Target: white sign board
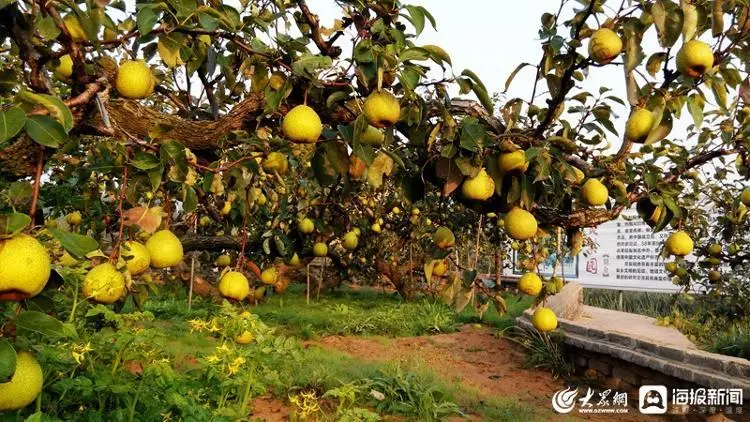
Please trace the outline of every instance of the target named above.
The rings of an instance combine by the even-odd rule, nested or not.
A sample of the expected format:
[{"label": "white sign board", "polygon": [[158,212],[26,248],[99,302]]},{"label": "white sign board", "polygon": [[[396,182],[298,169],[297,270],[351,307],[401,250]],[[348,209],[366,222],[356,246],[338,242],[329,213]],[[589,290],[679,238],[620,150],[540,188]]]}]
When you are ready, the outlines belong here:
[{"label": "white sign board", "polygon": [[[618,219],[605,223],[594,229],[586,229],[586,235],[592,239],[597,246],[594,250],[584,249],[578,257],[566,259],[564,264],[565,280],[580,282],[584,287],[623,290],[663,292],[675,292],[681,288],[672,284],[671,278],[664,268],[664,261],[660,256],[660,252],[666,239],[670,232],[666,230],[659,233],[653,233],[652,229],[640,218],[635,210],[628,210]],[[556,258],[552,254],[545,264],[540,267],[541,273],[546,276],[551,275]],[[519,269],[507,270],[509,274],[520,274]],[[562,274],[558,268],[557,275]]]}]

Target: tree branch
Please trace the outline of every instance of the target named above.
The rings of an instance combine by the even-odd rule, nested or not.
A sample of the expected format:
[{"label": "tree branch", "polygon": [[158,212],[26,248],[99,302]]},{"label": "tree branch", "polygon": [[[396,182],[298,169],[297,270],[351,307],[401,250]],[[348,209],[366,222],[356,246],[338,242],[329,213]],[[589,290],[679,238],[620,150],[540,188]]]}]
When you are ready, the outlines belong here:
[{"label": "tree branch", "polygon": [[[534,131],[534,138],[541,138],[552,123],[555,118],[555,111],[563,101],[574,85],[572,81],[572,77],[574,73],[585,61],[576,64],[577,49],[574,47],[570,47],[567,55],[571,63],[561,78],[559,91],[556,96],[548,100],[548,110],[544,119]],[[593,13],[597,0],[589,0],[589,4],[585,11],[583,16],[574,29],[573,39],[578,39],[580,32],[589,16]]]},{"label": "tree branch", "polygon": [[324,54],[332,58],[337,58],[342,52],[341,48],[332,45],[325,41],[320,30],[320,24],[317,16],[310,11],[305,1],[306,0],[295,0],[305,20],[310,27],[311,33],[311,38],[323,55]]}]

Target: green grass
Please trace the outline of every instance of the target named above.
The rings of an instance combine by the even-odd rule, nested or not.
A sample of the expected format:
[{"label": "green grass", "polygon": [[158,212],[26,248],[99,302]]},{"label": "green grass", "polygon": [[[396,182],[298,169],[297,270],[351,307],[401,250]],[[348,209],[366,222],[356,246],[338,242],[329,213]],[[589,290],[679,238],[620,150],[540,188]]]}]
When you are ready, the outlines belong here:
[{"label": "green grass", "polygon": [[283,329],[286,333],[306,339],[324,335],[380,335],[392,337],[414,336],[453,332],[462,324],[481,322],[502,329],[514,325],[516,317],[531,304],[528,298],[519,301],[517,296],[511,295],[506,298],[508,312],[502,316],[492,307],[486,312],[481,320],[473,309],[469,307],[459,315],[440,301],[427,298],[408,302],[401,300],[398,296],[384,293],[373,289],[361,289],[355,290],[346,288],[321,296],[319,300],[312,298],[309,305],[306,301],[302,286],[292,286],[285,295],[272,297],[250,310],[256,314],[266,323]]},{"label": "green grass", "polygon": [[584,289],[584,303],[588,305],[644,315],[656,318],[670,314],[675,309],[685,310],[691,308],[688,304],[673,294],[665,293],[626,291],[622,291],[622,309],[620,309],[619,302],[619,291],[615,290],[601,289]]},{"label": "green grass", "polygon": [[[440,378],[420,361],[411,361],[403,364],[362,362],[340,352],[315,347],[306,349],[300,360],[292,364],[288,363],[279,368],[287,391],[310,390],[324,392],[351,385],[364,394],[358,397],[357,404],[375,409],[382,414],[396,414],[423,420],[438,420],[442,417],[469,413],[479,415],[483,420],[504,421],[532,420],[535,412],[533,407],[521,404],[514,398],[487,398],[456,382],[448,382]],[[380,400],[374,398],[371,393],[373,390],[384,395]]]}]

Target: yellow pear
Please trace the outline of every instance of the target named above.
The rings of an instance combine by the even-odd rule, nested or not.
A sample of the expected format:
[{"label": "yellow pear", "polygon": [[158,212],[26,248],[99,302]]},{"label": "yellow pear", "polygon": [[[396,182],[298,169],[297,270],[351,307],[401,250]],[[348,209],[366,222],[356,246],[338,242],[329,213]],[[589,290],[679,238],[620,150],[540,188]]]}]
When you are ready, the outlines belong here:
[{"label": "yellow pear", "polygon": [[82,216],[80,211],[75,211],[66,215],[66,222],[71,225],[76,226],[81,224],[82,220]]},{"label": "yellow pear", "polygon": [[528,169],[529,164],[525,156],[525,151],[521,150],[517,150],[509,153],[503,153],[498,156],[498,162],[499,168],[503,173],[507,173],[515,171],[524,172]]},{"label": "yellow pear", "polygon": [[584,172],[576,167],[573,167],[573,170],[575,174],[575,184],[579,184],[585,179],[585,175]]},{"label": "yellow pear", "polygon": [[649,134],[654,123],[654,119],[652,113],[648,109],[638,108],[632,112],[626,124],[625,138],[628,140],[639,143],[645,141]]},{"label": "yellow pear", "polygon": [[582,197],[587,204],[594,206],[604,205],[608,199],[608,189],[597,179],[590,179],[583,185],[582,192]]},{"label": "yellow pear", "polygon": [[261,274],[261,281],[265,284],[270,285],[275,284],[278,278],[278,274],[275,268],[274,267],[270,267],[265,269],[264,269]]},{"label": "yellow pear", "polygon": [[748,187],[743,190],[740,200],[745,206],[750,206],[750,187]]},{"label": "yellow pear", "polygon": [[229,255],[223,254],[218,257],[215,261],[216,266],[221,267],[221,268],[229,266],[231,263],[231,259]]},{"label": "yellow pear", "polygon": [[435,277],[436,276],[440,277],[446,274],[448,268],[447,264],[445,260],[439,260],[434,264],[432,273]]},{"label": "yellow pear", "polygon": [[616,32],[607,28],[601,28],[592,34],[589,45],[589,57],[596,62],[600,64],[605,64],[610,62],[622,52],[623,46],[623,42]]},{"label": "yellow pear", "polygon": [[[43,372],[41,367],[35,358],[30,353],[23,351],[19,351],[16,356],[16,368],[10,380],[4,383],[0,383],[0,412],[10,411],[22,409],[34,402],[41,391],[43,386]],[[6,415],[10,418],[10,414]]]},{"label": "yellow pear", "polygon": [[676,57],[676,62],[678,70],[682,73],[692,78],[698,78],[709,69],[713,67],[714,59],[713,53],[710,46],[704,42],[697,40],[691,40],[684,44],[679,51]]},{"label": "yellow pear", "polygon": [[298,222],[298,228],[303,234],[308,234],[312,233],[315,229],[315,227],[313,221],[309,218],[304,218]]},{"label": "yellow pear", "polygon": [[380,233],[381,231],[381,227],[379,223],[373,223],[371,226],[371,230],[376,233]]},{"label": "yellow pear", "polygon": [[440,249],[446,249],[451,247],[455,245],[455,237],[453,233],[449,228],[445,227],[439,227],[433,235],[432,239],[434,244]]},{"label": "yellow pear", "polygon": [[314,256],[319,257],[323,257],[327,256],[328,252],[328,248],[326,244],[322,242],[318,242],[314,244],[313,248],[313,252]]},{"label": "yellow pear", "polygon": [[0,300],[23,300],[37,295],[43,290],[50,276],[51,266],[49,255],[43,245],[33,237],[25,234],[20,234],[10,239],[0,240]]},{"label": "yellow pear", "polygon": [[322,124],[320,118],[314,109],[306,105],[298,105],[290,110],[283,119],[282,126],[282,130],[288,139],[294,142],[301,143],[313,143],[317,142],[322,132]]},{"label": "yellow pear", "polygon": [[342,240],[342,244],[345,249],[350,251],[356,249],[358,245],[358,238],[355,232],[351,231],[349,232],[348,232],[344,235]]},{"label": "yellow pear", "polygon": [[531,320],[533,325],[538,331],[542,332],[546,332],[551,331],[557,328],[558,323],[557,318],[554,312],[550,309],[546,307],[539,307],[533,314]]},{"label": "yellow pear", "polygon": [[73,62],[71,57],[68,53],[59,58],[59,64],[54,70],[54,76],[63,81],[68,81],[73,73]]},{"label": "yellow pear", "polygon": [[150,253],[151,259],[151,265],[156,268],[163,268],[176,266],[182,261],[183,253],[183,248],[179,239],[170,230],[162,230],[153,234],[146,243],[146,247]]},{"label": "yellow pear", "polygon": [[518,207],[514,207],[511,211],[507,213],[504,219],[506,232],[512,239],[521,241],[533,238],[536,234],[538,227],[536,219],[531,213]]},{"label": "yellow pear", "polygon": [[143,273],[150,265],[151,258],[148,249],[141,243],[133,241],[127,241],[122,245],[120,252],[121,257],[125,258],[127,268],[131,275],[137,275]]},{"label": "yellow pear", "polygon": [[88,38],[79,21],[76,16],[72,14],[67,14],[63,19],[63,23],[71,37],[75,41],[86,41]]},{"label": "yellow pear", "polygon": [[286,173],[288,169],[288,161],[285,155],[281,153],[277,152],[270,152],[262,163],[263,169],[269,172],[275,171],[282,175]]},{"label": "yellow pear", "polygon": [[250,289],[248,280],[242,273],[234,271],[229,271],[221,277],[218,287],[219,293],[225,298],[241,301],[245,299],[250,293]]},{"label": "yellow pear", "polygon": [[117,270],[115,266],[108,262],[97,265],[89,271],[84,280],[83,287],[83,293],[85,297],[101,303],[110,304],[115,302],[121,298],[125,291],[125,280],[123,274]]},{"label": "yellow pear", "polygon": [[118,70],[115,85],[118,93],[123,97],[131,99],[140,99],[148,97],[153,91],[154,87],[154,80],[150,69],[146,62],[139,60],[131,60],[123,63]]},{"label": "yellow pear", "polygon": [[464,197],[472,200],[485,201],[491,197],[495,192],[495,184],[493,179],[488,174],[485,169],[481,169],[475,177],[466,179],[462,185],[462,192]]},{"label": "yellow pear", "polygon": [[518,284],[518,289],[525,294],[531,296],[538,296],[542,289],[542,281],[540,277],[536,274],[531,272],[525,274],[519,279]]},{"label": "yellow pear", "polygon": [[397,98],[392,94],[386,91],[374,91],[366,99],[363,106],[363,111],[368,123],[376,128],[382,128],[394,125],[400,118],[401,107]]},{"label": "yellow pear", "polygon": [[365,144],[376,146],[382,145],[385,138],[384,134],[381,130],[370,125],[369,124],[360,136],[360,141]]},{"label": "yellow pear", "polygon": [[723,248],[721,244],[715,243],[709,246],[708,250],[710,255],[715,256],[719,256],[722,254]]},{"label": "yellow pear", "polygon": [[677,231],[669,236],[666,242],[666,249],[669,254],[677,256],[684,256],[689,255],[692,251],[694,247],[694,243],[690,236],[686,232],[682,231]]}]

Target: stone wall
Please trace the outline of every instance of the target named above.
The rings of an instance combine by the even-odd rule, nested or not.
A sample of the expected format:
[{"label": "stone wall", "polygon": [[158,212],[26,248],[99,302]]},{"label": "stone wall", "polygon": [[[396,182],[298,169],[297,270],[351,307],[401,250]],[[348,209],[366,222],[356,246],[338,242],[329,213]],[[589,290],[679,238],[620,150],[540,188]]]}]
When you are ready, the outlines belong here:
[{"label": "stone wall", "polygon": [[[742,388],[744,398],[750,398],[750,361],[743,359],[698,350],[682,333],[671,327],[661,327],[655,324],[655,319],[639,315],[582,305],[582,287],[576,283],[569,283],[559,294],[548,299],[547,306],[554,310],[558,316],[560,330],[564,335],[564,343],[582,375],[587,375],[604,383],[621,384],[625,389],[651,383],[688,388],[692,386],[719,388]],[[533,330],[530,318],[532,311],[528,310],[517,321],[518,325]]]},{"label": "stone wall", "polygon": [[602,388],[610,388],[615,390],[628,392],[629,397],[637,397],[639,387],[643,385],[664,385],[670,388],[676,387],[683,388],[697,388],[699,385],[655,371],[633,363],[604,354],[584,350],[566,345],[566,353],[571,362],[575,363],[575,371],[574,375],[584,380],[588,384]]}]

